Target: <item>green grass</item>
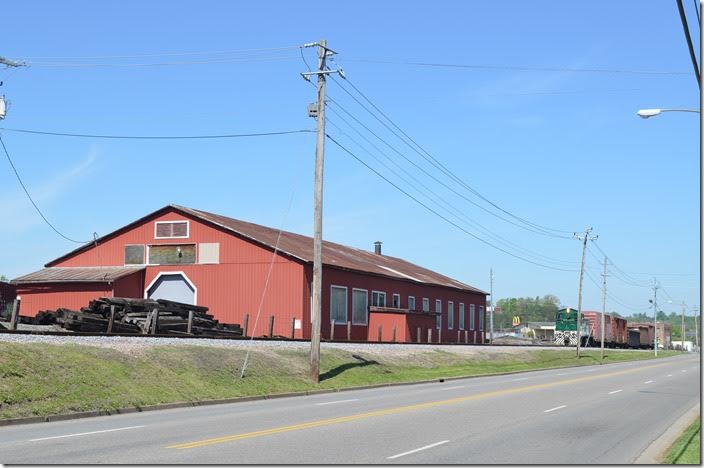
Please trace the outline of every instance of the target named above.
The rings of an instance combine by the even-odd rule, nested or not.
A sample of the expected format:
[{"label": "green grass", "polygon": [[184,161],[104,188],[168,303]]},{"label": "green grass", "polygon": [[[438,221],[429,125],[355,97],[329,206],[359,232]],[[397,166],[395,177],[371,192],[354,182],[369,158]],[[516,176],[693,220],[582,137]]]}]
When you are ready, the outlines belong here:
[{"label": "green grass", "polygon": [[[460,353],[409,347],[409,352],[402,355],[393,353],[354,353],[338,349],[323,349],[321,363],[321,384],[314,385],[308,381],[308,354],[302,350],[258,350],[252,353],[245,379],[238,379],[245,351],[205,346],[157,346],[127,353],[113,349],[75,345],[21,344],[0,343],[0,419],[99,410],[105,410],[183,401],[196,401],[309,390],[319,388],[339,388],[371,384],[401,382],[575,365],[588,365],[598,363],[598,352],[585,352],[578,363],[573,350],[530,350],[511,355],[482,350],[469,357]],[[653,358],[652,353],[627,351],[609,353],[607,362]],[[664,352],[660,356],[666,356],[674,353]]]},{"label": "green grass", "polygon": [[701,464],[701,431],[700,426],[701,420],[698,418],[677,440],[667,451],[663,460],[662,464],[693,464],[697,465]]}]

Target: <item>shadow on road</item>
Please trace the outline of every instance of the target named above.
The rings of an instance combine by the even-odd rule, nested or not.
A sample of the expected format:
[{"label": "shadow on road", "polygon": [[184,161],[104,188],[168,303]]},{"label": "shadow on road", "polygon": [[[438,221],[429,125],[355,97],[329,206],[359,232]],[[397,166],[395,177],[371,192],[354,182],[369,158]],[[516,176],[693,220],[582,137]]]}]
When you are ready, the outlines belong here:
[{"label": "shadow on road", "polygon": [[351,356],[358,361],[341,365],[331,369],[328,371],[320,375],[320,382],[334,377],[350,369],[372,365],[379,365],[378,361],[372,360],[368,360],[360,356],[356,355]]}]

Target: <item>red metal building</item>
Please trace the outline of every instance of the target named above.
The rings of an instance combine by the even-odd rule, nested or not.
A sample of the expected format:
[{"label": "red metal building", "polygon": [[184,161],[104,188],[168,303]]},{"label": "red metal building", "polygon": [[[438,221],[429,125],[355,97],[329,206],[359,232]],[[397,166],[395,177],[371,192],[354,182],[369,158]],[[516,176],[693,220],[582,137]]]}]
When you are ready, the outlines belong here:
[{"label": "red metal building", "polygon": [[[44,269],[15,279],[22,315],[34,315],[42,310],[51,310],[61,307],[77,309],[99,296],[162,298],[207,306],[220,322],[243,324],[245,313],[249,315],[249,335],[260,336],[268,334],[270,317],[274,316],[274,334],[309,339],[313,250],[312,238],[176,205],[169,205],[46,264]],[[323,242],[323,265],[322,336],[326,338],[379,341],[403,341],[484,342],[486,292],[400,259],[381,254],[380,247],[374,253],[329,242]]]}]

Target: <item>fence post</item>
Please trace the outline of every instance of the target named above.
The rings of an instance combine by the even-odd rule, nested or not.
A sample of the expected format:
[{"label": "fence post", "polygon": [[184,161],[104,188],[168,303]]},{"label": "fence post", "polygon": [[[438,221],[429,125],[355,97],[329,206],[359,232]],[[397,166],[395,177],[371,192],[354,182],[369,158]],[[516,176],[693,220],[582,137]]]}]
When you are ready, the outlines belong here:
[{"label": "fence post", "polygon": [[379,325],[378,330],[378,341],[381,342],[382,340],[382,325]]},{"label": "fence post", "polygon": [[429,328],[428,331],[428,343],[432,343],[432,328]]},{"label": "fence post", "polygon": [[107,333],[112,333],[113,331],[115,312],[115,306],[114,304],[110,306],[110,312],[108,324],[107,329]]},{"label": "fence post", "polygon": [[352,323],[353,322],[349,321],[347,323],[347,340],[350,341],[351,341],[351,329]]},{"label": "fence post", "polygon": [[465,344],[468,344],[468,332],[469,331],[465,330]]},{"label": "fence post", "polygon": [[243,324],[243,337],[247,337],[249,317],[249,315],[247,312],[244,317]]},{"label": "fence post", "polygon": [[457,343],[461,343],[461,333],[459,329],[457,332]]},{"label": "fence post", "polygon": [[269,325],[269,336],[270,340],[272,337],[273,339],[274,325],[275,316],[273,315],[270,316]]},{"label": "fence post", "polygon": [[194,311],[193,310],[189,310],[188,318],[187,331],[188,334],[192,334],[192,328],[194,315]]},{"label": "fence post", "polygon": [[330,341],[333,341],[334,339],[335,320],[336,319],[332,319],[330,325]]},{"label": "fence post", "polygon": [[17,325],[19,316],[21,301],[21,299],[18,295],[13,302],[13,306],[12,311],[10,322],[10,330],[17,330]]},{"label": "fence post", "polygon": [[438,343],[441,343],[442,339],[441,341],[441,335],[442,329],[438,329]]},{"label": "fence post", "polygon": [[150,334],[154,335],[157,334],[158,324],[158,316],[159,312],[158,308],[154,308],[152,312],[152,320],[151,324],[152,328],[151,329],[152,333]]},{"label": "fence post", "polygon": [[421,341],[421,328],[419,327],[417,327],[417,342],[420,343]]},{"label": "fence post", "polygon": [[396,343],[396,331],[397,329],[395,324],[392,330],[392,342]]},{"label": "fence post", "polygon": [[291,338],[292,340],[295,339],[295,328],[296,318],[294,317],[292,318],[291,327]]}]

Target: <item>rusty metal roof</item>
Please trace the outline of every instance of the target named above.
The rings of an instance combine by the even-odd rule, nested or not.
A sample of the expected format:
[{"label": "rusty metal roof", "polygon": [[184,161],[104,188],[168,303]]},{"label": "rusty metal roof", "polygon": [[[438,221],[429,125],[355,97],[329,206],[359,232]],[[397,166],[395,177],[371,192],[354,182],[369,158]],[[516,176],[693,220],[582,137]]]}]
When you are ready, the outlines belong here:
[{"label": "rusty metal roof", "polygon": [[[324,240],[323,247],[323,263],[327,265],[360,272],[371,273],[387,277],[412,281],[417,283],[441,286],[485,294],[486,292],[428,269],[416,265],[399,258],[379,254],[369,251],[346,246]],[[207,212],[176,205],[172,205],[173,208],[180,210],[202,220],[215,224],[273,249],[278,245],[279,251],[308,263],[313,262],[313,238],[306,236],[263,226]]]},{"label": "rusty metal roof", "polygon": [[58,283],[73,282],[110,282],[144,269],[144,267],[135,266],[111,267],[49,267],[17,278],[11,281],[14,284]]}]

